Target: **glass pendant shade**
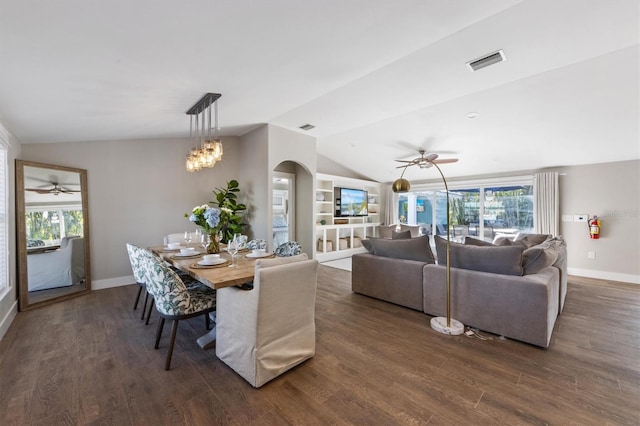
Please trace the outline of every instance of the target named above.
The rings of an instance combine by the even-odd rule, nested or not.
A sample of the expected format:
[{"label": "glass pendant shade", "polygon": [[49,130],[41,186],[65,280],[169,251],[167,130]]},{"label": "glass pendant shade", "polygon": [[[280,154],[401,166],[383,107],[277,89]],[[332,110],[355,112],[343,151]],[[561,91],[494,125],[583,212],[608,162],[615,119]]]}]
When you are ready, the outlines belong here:
[{"label": "glass pendant shade", "polygon": [[[218,129],[217,99],[221,97],[221,94],[211,93],[207,93],[190,109],[186,113],[191,116],[190,133],[190,139],[195,146],[191,151],[187,158],[185,165],[187,171],[192,172],[201,170],[203,168],[213,168],[217,162],[221,161],[223,152],[221,140],[216,137]],[[211,112],[215,107],[215,124],[212,128]],[[213,129],[214,133],[212,138],[211,130]]]}]

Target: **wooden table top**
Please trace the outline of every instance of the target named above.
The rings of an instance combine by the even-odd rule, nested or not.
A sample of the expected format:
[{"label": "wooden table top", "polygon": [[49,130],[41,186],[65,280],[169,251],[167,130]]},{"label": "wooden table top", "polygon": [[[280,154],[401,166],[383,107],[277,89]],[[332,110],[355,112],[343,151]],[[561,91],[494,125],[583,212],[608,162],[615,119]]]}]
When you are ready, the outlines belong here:
[{"label": "wooden table top", "polygon": [[166,250],[162,247],[149,247],[149,249],[160,255],[165,260],[178,269],[187,273],[194,278],[207,285],[215,289],[243,284],[253,280],[254,276],[254,259],[244,257],[248,252],[237,253],[235,261],[236,267],[230,268],[231,255],[225,252],[220,253],[221,258],[228,260],[230,262],[211,268],[195,268],[191,266],[202,260],[203,252],[196,257],[190,257],[186,259],[180,259],[173,256],[180,252]]}]

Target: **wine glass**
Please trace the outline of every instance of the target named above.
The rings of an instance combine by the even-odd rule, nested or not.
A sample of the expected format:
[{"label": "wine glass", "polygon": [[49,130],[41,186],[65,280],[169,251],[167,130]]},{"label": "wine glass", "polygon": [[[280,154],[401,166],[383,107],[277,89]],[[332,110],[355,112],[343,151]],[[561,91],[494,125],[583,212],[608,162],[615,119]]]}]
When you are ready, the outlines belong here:
[{"label": "wine glass", "polygon": [[195,230],[194,235],[194,240],[196,243],[200,241],[201,241],[201,237],[202,233],[203,233],[201,228],[197,227]]},{"label": "wine glass", "polygon": [[207,248],[209,245],[211,241],[210,236],[208,233],[201,233],[200,236],[200,242],[204,250],[204,253],[207,253]]},{"label": "wine glass", "polygon": [[191,242],[192,238],[191,232],[187,231],[185,231],[184,236],[184,240],[186,243],[186,247],[189,248],[189,243]]},{"label": "wine glass", "polygon": [[234,235],[234,236],[233,240],[229,240],[227,243],[227,247],[226,248],[229,253],[231,256],[231,265],[228,266],[231,267],[235,267],[235,256],[238,252],[239,241],[238,238],[238,234]]}]

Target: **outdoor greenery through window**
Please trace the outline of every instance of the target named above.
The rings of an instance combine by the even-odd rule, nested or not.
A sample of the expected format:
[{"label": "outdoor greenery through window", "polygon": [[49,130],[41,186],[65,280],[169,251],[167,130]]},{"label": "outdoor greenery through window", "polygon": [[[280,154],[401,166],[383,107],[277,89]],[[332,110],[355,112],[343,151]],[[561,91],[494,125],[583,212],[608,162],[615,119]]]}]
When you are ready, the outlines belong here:
[{"label": "outdoor greenery through window", "polygon": [[[531,232],[534,227],[533,185],[532,184],[496,186],[483,186],[449,189],[450,205],[450,235],[455,239],[461,241],[468,235],[490,241],[499,235],[511,235],[525,231]],[[421,224],[421,232],[427,234],[446,235],[446,191],[430,190],[415,190],[398,196],[398,222],[412,225]]]},{"label": "outdoor greenery through window", "polygon": [[33,247],[55,245],[59,244],[61,239],[66,236],[83,236],[83,217],[81,208],[54,208],[52,209],[28,211],[26,214],[26,230],[28,246]]}]

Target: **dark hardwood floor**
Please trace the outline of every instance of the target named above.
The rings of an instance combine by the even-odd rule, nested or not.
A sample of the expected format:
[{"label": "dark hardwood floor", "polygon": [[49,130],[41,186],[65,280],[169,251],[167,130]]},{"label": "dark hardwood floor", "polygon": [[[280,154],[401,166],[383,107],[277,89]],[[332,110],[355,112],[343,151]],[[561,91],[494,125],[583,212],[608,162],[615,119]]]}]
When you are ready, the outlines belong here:
[{"label": "dark hardwood floor", "polygon": [[430,329],[427,315],[350,292],[350,272],[320,266],[317,305],[317,356],[257,390],[216,358],[214,350],[202,351],[194,340],[205,332],[202,317],[181,324],[170,372],[163,369],[170,327],[166,327],[160,349],[154,351],[155,316],[147,327],[132,308],[137,285],[98,291],[58,304],[19,314],[0,343],[0,425],[67,425],[83,424],[144,425],[215,425],[219,424],[284,425],[356,424],[367,425],[422,424],[437,425],[534,424],[575,425],[640,424],[640,286],[571,277],[565,310],[557,321],[551,344],[547,350],[490,335],[493,340],[441,335]]}]

